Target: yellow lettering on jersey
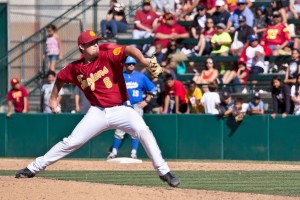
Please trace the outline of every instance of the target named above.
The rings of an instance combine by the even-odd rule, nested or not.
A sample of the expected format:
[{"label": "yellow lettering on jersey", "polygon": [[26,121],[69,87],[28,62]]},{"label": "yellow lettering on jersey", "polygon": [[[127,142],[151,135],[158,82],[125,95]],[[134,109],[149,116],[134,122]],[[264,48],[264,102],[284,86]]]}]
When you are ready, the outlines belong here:
[{"label": "yellow lettering on jersey", "polygon": [[20,91],[16,91],[18,92],[14,92],[13,91],[12,96],[14,100],[15,98],[18,103],[20,101],[20,97],[22,97],[22,92]]},{"label": "yellow lettering on jersey", "polygon": [[113,54],[116,56],[120,54],[121,50],[122,47],[118,47],[113,50]]},{"label": "yellow lettering on jersey", "polygon": [[92,91],[96,90],[95,89],[95,82],[99,80],[100,78],[109,73],[109,71],[107,67],[105,66],[104,65],[103,70],[100,70],[93,74],[92,72],[90,75],[90,77],[89,77],[85,80],[82,79],[83,75],[81,75],[81,74],[77,76],[77,81],[81,83],[81,87],[83,90],[87,87],[90,86]]}]

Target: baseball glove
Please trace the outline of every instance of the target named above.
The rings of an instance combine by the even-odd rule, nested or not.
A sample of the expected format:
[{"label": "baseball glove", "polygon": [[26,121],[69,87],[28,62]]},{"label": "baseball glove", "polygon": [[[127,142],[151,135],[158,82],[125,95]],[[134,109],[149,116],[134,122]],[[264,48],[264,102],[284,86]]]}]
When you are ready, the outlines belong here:
[{"label": "baseball glove", "polygon": [[163,71],[163,69],[157,61],[156,57],[154,56],[153,55],[150,59],[150,64],[151,65],[147,66],[148,71],[153,75],[151,76],[158,77]]}]

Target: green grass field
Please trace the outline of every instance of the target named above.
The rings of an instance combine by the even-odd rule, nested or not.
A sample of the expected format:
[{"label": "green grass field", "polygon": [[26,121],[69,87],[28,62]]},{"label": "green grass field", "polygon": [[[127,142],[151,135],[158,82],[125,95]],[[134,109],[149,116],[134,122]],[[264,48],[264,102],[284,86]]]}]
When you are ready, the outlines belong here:
[{"label": "green grass field", "polygon": [[[176,175],[181,179],[181,184],[179,188],[203,190],[212,190],[234,192],[242,192],[262,194],[280,195],[289,196],[300,196],[300,171],[176,171]],[[131,185],[153,187],[151,186],[162,187],[166,187],[165,183],[161,182],[155,172],[149,171],[72,171],[46,171],[36,176],[51,179],[68,180],[111,184],[126,185]],[[16,171],[8,171],[2,170],[0,173],[1,176],[14,176]]]}]

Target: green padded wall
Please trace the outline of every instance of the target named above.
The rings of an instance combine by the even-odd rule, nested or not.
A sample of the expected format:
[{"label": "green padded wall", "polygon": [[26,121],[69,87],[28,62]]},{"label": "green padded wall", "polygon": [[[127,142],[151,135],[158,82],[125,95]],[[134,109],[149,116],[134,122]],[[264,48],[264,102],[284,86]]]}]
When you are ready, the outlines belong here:
[{"label": "green padded wall", "polygon": [[7,124],[7,140],[6,153],[7,151],[6,157],[34,157],[39,156],[45,153],[47,149],[47,138],[45,133],[47,132],[47,115],[39,114],[14,114],[6,120]]},{"label": "green padded wall", "polygon": [[211,115],[178,115],[178,158],[187,159],[221,159],[222,151],[222,121],[215,116]]},{"label": "green padded wall", "polygon": [[270,160],[274,160],[275,161],[279,160],[296,161],[300,161],[300,126],[299,122],[300,120],[298,116],[290,116],[284,119],[283,120],[279,114],[275,120],[270,118]]},{"label": "green padded wall", "polygon": [[268,160],[268,115],[260,116],[249,116],[245,117],[241,123],[235,123],[233,117],[229,117],[224,120],[223,139],[224,151],[224,155],[223,159],[244,160]]},{"label": "green padded wall", "polygon": [[0,114],[0,156],[3,157],[5,156],[6,142],[6,117],[3,113],[1,116]]}]

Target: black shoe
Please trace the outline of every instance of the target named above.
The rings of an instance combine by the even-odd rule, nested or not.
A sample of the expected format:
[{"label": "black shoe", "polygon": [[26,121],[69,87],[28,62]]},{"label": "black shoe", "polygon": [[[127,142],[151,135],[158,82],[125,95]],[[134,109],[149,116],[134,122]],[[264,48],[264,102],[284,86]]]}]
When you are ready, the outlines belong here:
[{"label": "black shoe", "polygon": [[16,173],[15,178],[31,178],[35,176],[35,173],[31,172],[27,167],[25,168],[20,170]]},{"label": "black shoe", "polygon": [[170,172],[169,172],[163,176],[160,176],[160,179],[163,181],[168,183],[168,185],[172,187],[176,187],[180,184],[180,180],[174,175]]}]

